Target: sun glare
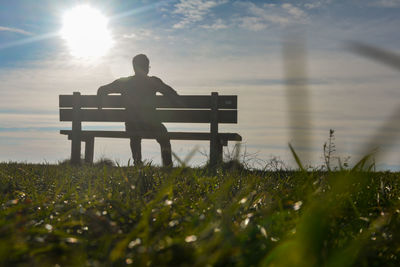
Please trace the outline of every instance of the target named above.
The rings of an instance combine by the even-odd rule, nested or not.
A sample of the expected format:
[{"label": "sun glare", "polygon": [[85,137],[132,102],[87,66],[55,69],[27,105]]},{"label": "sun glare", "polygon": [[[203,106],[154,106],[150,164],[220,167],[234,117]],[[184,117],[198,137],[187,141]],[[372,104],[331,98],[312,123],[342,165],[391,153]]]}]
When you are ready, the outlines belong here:
[{"label": "sun glare", "polygon": [[86,59],[93,59],[98,58],[106,54],[111,47],[113,43],[110,32],[107,27],[108,19],[97,10],[87,5],[82,5],[74,8],[65,13],[63,17],[63,25],[60,33],[62,38],[66,41],[68,47],[71,53],[74,57]]}]

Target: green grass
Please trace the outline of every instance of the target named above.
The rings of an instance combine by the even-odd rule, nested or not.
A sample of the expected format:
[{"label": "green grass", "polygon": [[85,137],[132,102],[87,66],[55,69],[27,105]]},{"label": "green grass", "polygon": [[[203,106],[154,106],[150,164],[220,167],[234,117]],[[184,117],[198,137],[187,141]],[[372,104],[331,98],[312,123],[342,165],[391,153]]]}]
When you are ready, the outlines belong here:
[{"label": "green grass", "polygon": [[131,264],[135,266],[296,266],[396,266],[400,260],[400,185],[398,173],[362,171],[359,164],[355,169],[332,172],[308,171],[284,171],[268,172],[219,170],[215,175],[204,169],[178,168],[171,170],[148,166],[139,168],[131,167],[92,166],[72,167],[67,164],[59,165],[42,165],[11,163],[0,163],[0,262],[5,266],[120,266]]}]

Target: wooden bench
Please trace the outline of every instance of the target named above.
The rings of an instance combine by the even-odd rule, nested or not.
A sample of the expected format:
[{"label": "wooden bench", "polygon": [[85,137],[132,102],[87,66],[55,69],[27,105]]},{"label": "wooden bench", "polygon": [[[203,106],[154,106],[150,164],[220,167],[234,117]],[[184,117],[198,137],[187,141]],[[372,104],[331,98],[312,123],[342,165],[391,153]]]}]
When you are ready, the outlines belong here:
[{"label": "wooden bench", "polygon": [[[168,133],[171,140],[205,140],[210,141],[210,164],[214,166],[222,161],[223,146],[227,146],[228,141],[241,141],[242,137],[236,133],[218,133],[218,123],[237,123],[237,96],[231,95],[220,96],[215,92],[210,95],[187,95],[175,97],[173,101],[164,96],[156,96],[156,104],[158,116],[163,123],[210,123],[210,132],[170,132]],[[94,147],[94,141],[96,137],[109,138],[131,138],[133,135],[125,131],[100,131],[82,130],[82,122],[125,122],[131,115],[125,110],[123,98],[119,95],[110,95],[102,97],[95,95],[82,95],[78,92],[74,92],[73,95],[59,95],[60,121],[65,121],[72,122],[72,130],[61,130],[59,134],[68,135],[68,140],[71,140],[71,164],[80,164],[81,150],[81,142],[85,142],[85,163],[93,163]],[[144,139],[154,139],[157,137],[155,133],[149,132],[135,132],[135,136],[139,135]]]}]

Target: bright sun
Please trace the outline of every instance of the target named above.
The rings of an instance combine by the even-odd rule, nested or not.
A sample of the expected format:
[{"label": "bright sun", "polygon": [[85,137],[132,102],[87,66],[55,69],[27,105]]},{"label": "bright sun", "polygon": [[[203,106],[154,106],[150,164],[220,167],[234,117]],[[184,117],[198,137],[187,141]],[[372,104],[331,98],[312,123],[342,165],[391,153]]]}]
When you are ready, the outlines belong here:
[{"label": "bright sun", "polygon": [[63,17],[63,26],[60,33],[62,37],[66,42],[72,55],[78,58],[93,59],[98,58],[106,54],[106,53],[111,47],[113,43],[110,32],[107,27],[108,20],[97,10],[86,5],[82,5],[74,8],[65,13]]}]

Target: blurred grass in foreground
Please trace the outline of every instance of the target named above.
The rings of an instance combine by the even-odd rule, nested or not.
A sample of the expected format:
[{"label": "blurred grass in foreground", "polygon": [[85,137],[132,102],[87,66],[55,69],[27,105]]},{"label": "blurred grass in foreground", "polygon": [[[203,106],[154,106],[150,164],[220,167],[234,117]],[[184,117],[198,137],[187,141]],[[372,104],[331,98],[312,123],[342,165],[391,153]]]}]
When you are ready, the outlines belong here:
[{"label": "blurred grass in foreground", "polygon": [[294,151],[295,157],[302,170],[265,172],[257,171],[220,169],[216,174],[211,174],[205,169],[177,168],[170,170],[149,166],[137,167],[84,166],[80,167],[10,163],[0,163],[0,261],[3,266],[58,266],[148,266],[230,266],[362,266],[395,265],[399,264],[400,240],[400,186],[398,173],[367,171],[365,158],[351,170],[341,170],[333,172],[305,171]]}]

